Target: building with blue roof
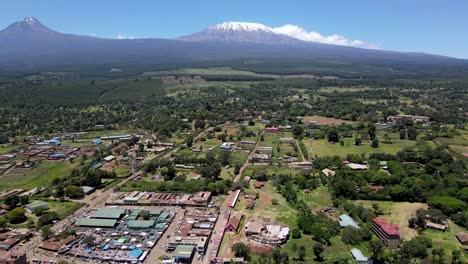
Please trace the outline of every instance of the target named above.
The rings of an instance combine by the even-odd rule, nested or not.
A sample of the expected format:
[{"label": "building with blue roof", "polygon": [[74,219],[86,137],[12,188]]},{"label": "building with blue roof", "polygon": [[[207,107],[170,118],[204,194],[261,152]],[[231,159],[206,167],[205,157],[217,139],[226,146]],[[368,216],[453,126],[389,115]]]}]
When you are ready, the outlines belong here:
[{"label": "building with blue roof", "polygon": [[357,222],[353,221],[355,220],[348,215],[344,214],[342,215],[340,215],[339,218],[340,219],[339,223],[341,227],[346,227],[351,226],[355,228],[360,228]]}]

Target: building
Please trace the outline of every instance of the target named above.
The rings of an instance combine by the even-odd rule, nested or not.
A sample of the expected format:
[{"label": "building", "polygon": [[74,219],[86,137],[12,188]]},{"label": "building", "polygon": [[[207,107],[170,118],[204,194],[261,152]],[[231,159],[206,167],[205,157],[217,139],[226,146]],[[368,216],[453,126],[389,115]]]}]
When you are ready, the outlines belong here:
[{"label": "building", "polygon": [[231,150],[234,145],[235,147],[235,143],[231,142],[223,142],[220,146],[221,149],[226,150]]},{"label": "building", "polygon": [[353,218],[348,215],[344,214],[339,216],[339,223],[341,227],[346,227],[350,226],[356,228],[360,228],[357,222],[355,222]]},{"label": "building", "polygon": [[26,253],[22,252],[0,252],[0,264],[27,264],[27,258]]},{"label": "building", "polygon": [[266,129],[265,127],[265,132],[270,133],[279,133],[280,131],[280,129],[276,127],[267,127]]},{"label": "building", "polygon": [[34,201],[24,206],[25,210],[30,213],[34,213],[37,210],[45,210],[49,209],[48,203],[47,203],[43,201]]},{"label": "building", "polygon": [[400,243],[400,234],[398,225],[389,223],[385,220],[381,218],[376,218],[372,220],[372,230],[377,237],[382,241],[384,245],[391,249],[395,249],[399,247]]},{"label": "building", "polygon": [[115,160],[116,157],[113,155],[108,155],[110,156],[106,156],[104,159],[103,157],[103,161],[107,162],[111,162],[111,161]]},{"label": "building", "polygon": [[368,168],[368,166],[366,165],[354,163],[349,163],[344,166],[346,166],[353,170],[367,170]]},{"label": "building", "polygon": [[88,195],[94,192],[95,190],[95,188],[94,187],[86,186],[81,186],[81,188],[82,188],[85,195]]},{"label": "building", "polygon": [[63,249],[68,245],[77,239],[76,238],[75,236],[68,236],[67,238],[60,240],[59,240],[55,238],[51,238],[44,241],[42,243],[39,247],[45,250],[56,252],[57,252]]},{"label": "building", "polygon": [[195,251],[195,247],[191,245],[178,245],[174,251],[173,254],[173,260],[177,263],[192,263],[192,260],[194,256]]},{"label": "building", "polygon": [[31,238],[33,234],[27,230],[11,230],[4,232],[0,233],[0,252],[3,250],[7,251],[9,250],[21,242]]},{"label": "building", "polygon": [[96,219],[113,219],[117,220],[121,219],[124,214],[126,213],[126,209],[114,208],[101,208],[96,210],[92,213],[91,218]]},{"label": "building", "polygon": [[358,264],[371,264],[373,263],[372,259],[369,258],[364,256],[362,252],[358,249],[357,248],[353,248],[352,250],[351,248],[351,253],[353,257]]},{"label": "building", "polygon": [[425,123],[429,121],[430,119],[430,117],[424,116],[403,115],[398,115],[394,116],[390,116],[386,119],[391,122],[393,123],[391,124],[399,124],[403,121],[407,120],[411,120],[414,122],[420,122]]},{"label": "building", "polygon": [[260,189],[264,187],[265,186],[265,182],[262,182],[258,181],[254,184],[254,188],[256,189]]},{"label": "building", "polygon": [[449,227],[445,224],[438,224],[431,221],[426,221],[426,228],[427,228],[440,231],[445,232],[448,228]]},{"label": "building", "polygon": [[75,221],[75,226],[80,227],[100,228],[113,228],[117,225],[117,220],[111,219],[102,219],[84,218],[80,218]]},{"label": "building", "polygon": [[327,177],[334,176],[336,172],[327,168],[326,168],[321,171],[324,176]]},{"label": "building", "polygon": [[468,246],[468,233],[459,232],[461,233],[457,233],[456,236],[457,239],[462,245],[467,246]]},{"label": "building", "polygon": [[155,227],[155,221],[153,220],[131,220],[127,222],[127,228],[134,230],[138,230],[151,229]]},{"label": "building", "polygon": [[253,163],[270,163],[272,161],[271,156],[270,156],[266,154],[253,154],[250,160]]},{"label": "building", "polygon": [[245,232],[247,236],[250,235],[256,235],[260,234],[265,230],[265,226],[261,223],[256,221],[249,221],[245,226]]},{"label": "building", "polygon": [[234,216],[230,218],[229,221],[226,226],[225,229],[226,232],[234,232],[234,233],[238,231],[240,223],[241,218]]}]

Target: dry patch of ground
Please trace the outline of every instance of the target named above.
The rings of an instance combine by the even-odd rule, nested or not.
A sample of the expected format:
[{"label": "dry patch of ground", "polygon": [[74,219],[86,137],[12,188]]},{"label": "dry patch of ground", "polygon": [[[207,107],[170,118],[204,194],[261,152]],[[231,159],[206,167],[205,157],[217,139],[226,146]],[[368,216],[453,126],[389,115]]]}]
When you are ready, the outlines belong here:
[{"label": "dry patch of ground", "polygon": [[329,125],[339,125],[343,123],[351,124],[355,122],[354,121],[344,120],[339,119],[331,118],[320,116],[304,116],[303,119],[304,123],[315,123]]}]

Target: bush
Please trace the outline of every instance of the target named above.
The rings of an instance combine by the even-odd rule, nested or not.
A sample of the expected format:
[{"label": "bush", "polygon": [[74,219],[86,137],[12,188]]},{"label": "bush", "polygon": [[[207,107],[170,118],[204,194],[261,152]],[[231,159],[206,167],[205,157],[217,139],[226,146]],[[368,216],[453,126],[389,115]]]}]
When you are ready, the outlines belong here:
[{"label": "bush", "polygon": [[428,204],[441,210],[444,214],[449,215],[459,212],[465,209],[466,207],[466,203],[460,200],[453,197],[447,196],[433,196],[428,200]]},{"label": "bush", "polygon": [[250,255],[250,248],[245,245],[244,243],[240,242],[238,242],[232,246],[232,250],[235,252],[235,256],[238,257],[242,257],[246,259],[248,259]]},{"label": "bush", "polygon": [[297,239],[301,238],[302,235],[300,230],[299,228],[295,228],[291,230],[291,235],[293,239]]},{"label": "bush", "polygon": [[25,214],[25,209],[21,207],[17,207],[8,213],[7,218],[10,223],[14,224],[21,223],[27,220],[27,218]]}]

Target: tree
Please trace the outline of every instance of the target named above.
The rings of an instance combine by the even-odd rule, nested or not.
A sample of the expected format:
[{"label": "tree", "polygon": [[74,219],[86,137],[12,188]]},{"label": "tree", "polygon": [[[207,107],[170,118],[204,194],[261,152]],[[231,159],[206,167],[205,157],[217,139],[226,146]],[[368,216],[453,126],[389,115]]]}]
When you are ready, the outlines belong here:
[{"label": "tree", "polygon": [[461,251],[457,250],[453,250],[452,253],[452,259],[451,264],[460,264],[462,263],[461,256]]},{"label": "tree", "polygon": [[387,144],[391,144],[391,142],[392,138],[387,134],[384,134],[384,140]]},{"label": "tree", "polygon": [[8,223],[6,219],[2,217],[0,217],[0,230],[4,228],[6,228]]},{"label": "tree", "polygon": [[302,134],[303,134],[304,130],[301,125],[295,125],[292,130],[292,132],[295,138],[301,138]]},{"label": "tree", "polygon": [[139,212],[138,216],[140,219],[140,217],[145,220],[149,220],[150,218],[150,212],[145,210],[143,210]]},{"label": "tree", "polygon": [[375,137],[376,139],[376,128],[374,124],[370,124],[368,130],[368,134],[370,139],[373,140]]},{"label": "tree", "polygon": [[293,228],[291,231],[291,235],[293,239],[297,239],[301,238],[302,234],[301,236],[301,232],[299,228]]},{"label": "tree", "polygon": [[249,120],[248,123],[249,126],[255,126],[255,121],[251,120]]},{"label": "tree", "polygon": [[46,240],[50,238],[53,234],[53,233],[50,228],[49,226],[44,226],[41,230],[41,234],[42,240]]},{"label": "tree", "polygon": [[195,122],[194,127],[197,129],[203,129],[206,125],[205,121],[203,120],[197,119]]},{"label": "tree", "polygon": [[416,140],[417,138],[418,133],[416,129],[412,127],[410,127],[407,129],[408,139],[411,140]]},{"label": "tree", "polygon": [[356,137],[355,140],[355,144],[356,146],[360,146],[362,143],[362,139],[360,137]]},{"label": "tree", "polygon": [[7,218],[10,223],[15,224],[21,223],[27,220],[27,218],[25,214],[25,209],[21,207],[18,207],[14,209],[7,214]]},{"label": "tree", "polygon": [[23,196],[19,197],[19,200],[20,204],[24,206],[25,205],[29,203],[29,196]]},{"label": "tree", "polygon": [[59,215],[55,212],[46,212],[48,213],[43,213],[38,219],[38,226],[43,226],[48,225],[53,223],[53,221],[59,219]]},{"label": "tree", "polygon": [[328,142],[335,142],[333,143],[339,142],[339,134],[337,130],[335,129],[331,129],[333,130],[330,130],[327,136],[328,138]]},{"label": "tree", "polygon": [[355,245],[361,242],[362,242],[362,237],[359,229],[352,227],[346,227],[342,230],[341,239],[342,241],[347,244]]},{"label": "tree", "polygon": [[194,138],[193,135],[190,135],[186,138],[185,143],[188,148],[191,148],[192,147]]},{"label": "tree", "polygon": [[144,152],[144,144],[142,143],[141,142],[138,146],[138,152],[141,152],[139,153]]},{"label": "tree", "polygon": [[12,195],[14,196],[10,196],[6,198],[4,203],[6,203],[4,204],[10,207],[16,207],[16,206],[19,202],[19,196],[17,195]]},{"label": "tree", "polygon": [[305,247],[301,245],[298,249],[298,257],[300,261],[304,261],[306,256],[306,251]]},{"label": "tree", "polygon": [[272,256],[274,263],[279,264],[288,264],[289,262],[289,257],[287,253],[278,248],[275,248],[273,251]]},{"label": "tree", "polygon": [[86,246],[91,247],[93,247],[95,244],[95,237],[91,235],[88,235],[84,237],[83,242]]},{"label": "tree", "polygon": [[250,253],[250,248],[243,243],[242,242],[238,242],[232,246],[232,250],[234,251],[236,257],[242,257],[246,259],[249,259]]},{"label": "tree", "polygon": [[73,199],[82,199],[85,195],[83,189],[80,187],[72,185],[70,185],[65,188],[65,195],[70,198]]},{"label": "tree", "polygon": [[230,164],[231,156],[231,152],[227,150],[222,150],[220,154],[220,158],[219,159],[222,165],[225,166]]},{"label": "tree", "polygon": [[382,259],[384,251],[384,247],[383,243],[379,240],[373,240],[369,242],[369,249],[372,255],[372,257],[376,262],[380,262]]},{"label": "tree", "polygon": [[325,249],[324,248],[322,244],[323,243],[315,243],[313,247],[313,251],[315,256],[315,260],[320,261],[318,262],[323,261],[323,258],[321,254],[323,253]]},{"label": "tree", "polygon": [[400,139],[402,140],[406,139],[406,130],[404,129],[400,129],[399,131]]},{"label": "tree", "polygon": [[376,148],[380,147],[379,146],[379,141],[377,137],[374,137],[371,143],[371,147]]}]

